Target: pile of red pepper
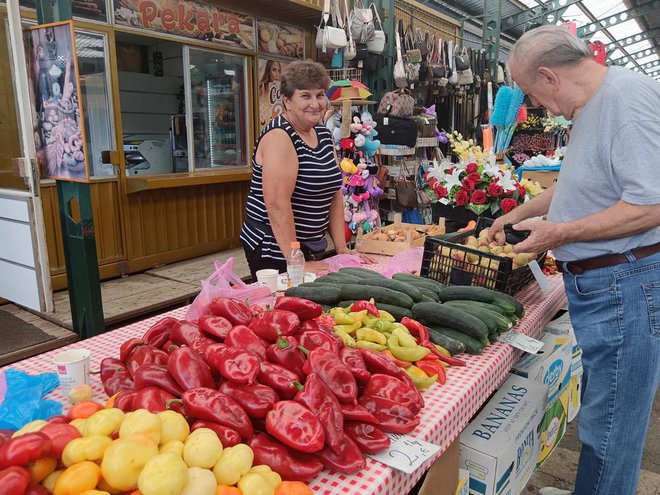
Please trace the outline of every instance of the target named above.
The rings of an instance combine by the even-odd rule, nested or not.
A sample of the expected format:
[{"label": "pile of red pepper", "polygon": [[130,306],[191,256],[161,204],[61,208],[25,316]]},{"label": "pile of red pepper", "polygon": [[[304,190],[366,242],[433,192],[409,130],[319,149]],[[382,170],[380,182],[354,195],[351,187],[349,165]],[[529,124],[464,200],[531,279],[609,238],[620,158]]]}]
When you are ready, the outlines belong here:
[{"label": "pile of red pepper", "polygon": [[386,433],[408,433],[418,425],[417,414],[425,403],[411,378],[388,357],[370,349],[347,347],[333,331],[334,322],[317,303],[293,297],[278,297],[273,310],[251,307],[238,300],[223,298],[212,300],[210,312],[195,322],[163,318],[148,330],[141,339],[130,339],[121,346],[119,358],[105,358],[101,364],[101,379],[109,396],[116,394],[114,406],[126,411],[144,408],[156,413],[171,408],[183,413],[194,428],[204,427],[214,429],[225,447],[248,441],[254,452],[254,464],[267,464],[286,480],[306,480],[315,476],[325,467],[344,473],[356,473],[365,466],[364,453],[376,453],[388,447],[390,441]]}]

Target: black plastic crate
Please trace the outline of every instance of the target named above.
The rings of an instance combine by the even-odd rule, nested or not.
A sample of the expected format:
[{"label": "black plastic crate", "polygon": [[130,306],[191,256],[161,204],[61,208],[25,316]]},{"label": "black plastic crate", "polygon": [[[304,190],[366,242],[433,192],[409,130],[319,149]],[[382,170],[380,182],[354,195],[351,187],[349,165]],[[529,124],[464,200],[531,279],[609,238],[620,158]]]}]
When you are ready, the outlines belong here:
[{"label": "black plastic crate", "polygon": [[[469,285],[485,287],[512,295],[518,292],[534,279],[531,269],[527,266],[513,270],[513,259],[483,252],[464,245],[463,242],[471,235],[478,236],[481,230],[492,225],[493,219],[479,217],[475,229],[458,233],[450,238],[442,239],[430,236],[425,241],[421,270],[420,275],[430,278],[447,285]],[[536,259],[540,266],[544,266],[546,255],[545,251]]]}]

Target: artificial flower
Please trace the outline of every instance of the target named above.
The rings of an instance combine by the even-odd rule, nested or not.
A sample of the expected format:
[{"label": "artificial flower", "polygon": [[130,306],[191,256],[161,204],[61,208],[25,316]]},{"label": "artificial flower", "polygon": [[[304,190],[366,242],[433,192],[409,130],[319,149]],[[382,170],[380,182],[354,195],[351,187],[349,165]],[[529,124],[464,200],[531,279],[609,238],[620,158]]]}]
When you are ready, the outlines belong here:
[{"label": "artificial flower", "polygon": [[504,192],[502,187],[495,181],[488,184],[488,185],[486,189],[487,193],[492,197],[496,198],[501,196]]},{"label": "artificial flower", "polygon": [[467,164],[466,169],[467,174],[472,174],[477,172],[478,168],[478,164],[474,162],[470,162],[472,163]]},{"label": "artificial flower", "polygon": [[473,192],[471,196],[471,202],[476,205],[482,205],[486,203],[488,199],[486,193],[482,190],[478,189]]},{"label": "artificial flower", "polygon": [[464,189],[460,189],[456,194],[455,199],[456,205],[459,206],[463,206],[467,204],[469,200],[469,196],[468,192]]},{"label": "artificial flower", "polygon": [[508,213],[514,209],[518,206],[518,202],[515,199],[511,198],[505,198],[501,200],[500,206],[502,210],[505,214]]},{"label": "artificial flower", "polygon": [[465,190],[469,192],[469,191],[473,191],[475,188],[475,184],[468,178],[467,178],[462,181],[462,185]]}]

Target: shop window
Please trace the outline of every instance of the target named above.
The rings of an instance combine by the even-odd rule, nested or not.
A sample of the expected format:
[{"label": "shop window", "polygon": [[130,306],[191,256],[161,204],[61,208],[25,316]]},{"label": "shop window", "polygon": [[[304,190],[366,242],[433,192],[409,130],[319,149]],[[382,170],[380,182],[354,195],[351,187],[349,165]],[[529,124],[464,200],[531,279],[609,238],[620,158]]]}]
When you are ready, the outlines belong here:
[{"label": "shop window", "polygon": [[193,129],[187,134],[193,138],[194,157],[193,164],[195,169],[222,168],[240,166],[247,166],[246,141],[247,134],[246,95],[247,82],[246,57],[231,55],[216,51],[187,47],[190,96],[190,116],[188,120],[193,122]]},{"label": "shop window", "polygon": [[[87,20],[97,21],[105,23],[107,22],[107,14],[108,10],[106,0],[72,0],[72,11],[74,18],[81,18]],[[36,9],[36,4],[35,0],[19,0],[19,5],[24,8]],[[3,0],[1,3],[5,3]]]}]

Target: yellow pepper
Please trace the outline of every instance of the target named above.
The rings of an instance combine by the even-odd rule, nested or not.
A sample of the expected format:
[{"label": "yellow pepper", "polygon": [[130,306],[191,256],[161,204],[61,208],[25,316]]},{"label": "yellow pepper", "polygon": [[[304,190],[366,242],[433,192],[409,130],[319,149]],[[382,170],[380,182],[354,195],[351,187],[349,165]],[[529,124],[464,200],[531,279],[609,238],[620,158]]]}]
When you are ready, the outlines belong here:
[{"label": "yellow pepper", "polygon": [[159,453],[164,454],[162,453],[171,452],[183,457],[184,443],[179,440],[171,440],[163,444],[159,448]]},{"label": "yellow pepper", "polygon": [[154,456],[147,461],[138,478],[138,487],[142,495],[180,495],[184,488],[188,482],[188,467],[180,457],[173,453],[166,453]]},{"label": "yellow pepper", "polygon": [[334,326],[333,329],[335,331],[339,329],[343,330],[350,334],[354,333],[357,329],[361,327],[363,325],[359,322],[355,322],[351,324],[339,324]]},{"label": "yellow pepper", "polygon": [[256,473],[260,474],[264,477],[275,487],[279,486],[282,482],[282,478],[278,473],[273,471],[268,465],[258,465],[252,467],[248,473]]},{"label": "yellow pepper", "polygon": [[182,442],[187,438],[190,433],[190,428],[188,423],[185,419],[183,415],[171,410],[167,410],[159,413],[157,415],[161,423],[161,429],[160,446],[172,440],[178,440]]},{"label": "yellow pepper", "polygon": [[355,318],[352,316],[344,312],[343,309],[341,309],[333,312],[331,309],[331,314],[335,320],[337,325],[353,325],[355,322]]},{"label": "yellow pepper", "polygon": [[392,335],[397,337],[400,346],[405,347],[417,347],[417,343],[412,335],[406,330],[405,330],[398,327],[393,330]]},{"label": "yellow pepper", "polygon": [[29,474],[31,483],[38,483],[45,479],[49,475],[54,472],[57,465],[57,459],[50,457],[45,457],[35,461],[26,467]]},{"label": "yellow pepper", "polygon": [[365,348],[377,351],[379,352],[385,350],[387,347],[384,345],[379,344],[362,340],[358,340],[356,343],[356,347],[361,348]]},{"label": "yellow pepper", "polygon": [[60,475],[55,484],[53,495],[77,495],[84,491],[94,489],[97,485],[101,476],[101,469],[96,463],[89,461],[85,461],[75,464],[69,467]]},{"label": "yellow pepper", "polygon": [[370,327],[372,327],[372,323],[374,323],[381,320],[379,319],[381,318],[372,315],[368,313],[362,322],[363,326]]},{"label": "yellow pepper", "polygon": [[451,353],[448,350],[441,346],[437,344],[434,344],[436,348],[441,354],[451,357]]},{"label": "yellow pepper", "polygon": [[158,454],[158,449],[157,445],[152,439],[145,435],[136,434],[115,440],[106,450],[101,466],[103,478],[111,487],[124,491],[131,491],[136,489],[138,477],[147,461]]},{"label": "yellow pepper", "polygon": [[336,335],[340,337],[346,347],[355,347],[355,339],[350,335],[343,329],[338,326],[335,326],[333,330]]},{"label": "yellow pepper", "polygon": [[356,334],[357,339],[365,341],[372,342],[382,345],[386,345],[387,339],[382,333],[377,330],[367,327],[357,329]]},{"label": "yellow pepper", "polygon": [[243,495],[274,495],[275,491],[275,488],[267,478],[258,473],[246,473],[238,482],[238,487],[242,492]]},{"label": "yellow pepper", "polygon": [[35,420],[26,424],[21,428],[12,434],[12,438],[17,437],[23,435],[27,433],[36,432],[40,430],[44,426],[49,423],[44,420]]},{"label": "yellow pepper", "polygon": [[111,494],[112,495],[118,495],[123,492],[122,491],[109,485],[110,484],[105,481],[102,477],[97,486],[98,489]]},{"label": "yellow pepper", "polygon": [[70,423],[68,423],[78,429],[82,436],[83,433],[84,435],[84,425],[87,419],[83,418],[78,418],[73,420]]},{"label": "yellow pepper", "polygon": [[120,438],[130,436],[136,434],[142,434],[148,436],[157,446],[160,442],[161,430],[161,423],[158,416],[145,409],[139,409],[125,415],[125,418],[120,427],[119,434]]},{"label": "yellow pepper", "polygon": [[75,387],[68,392],[67,399],[71,404],[75,404],[83,400],[91,400],[93,396],[93,391],[90,385],[84,384]]},{"label": "yellow pepper", "polygon": [[380,319],[389,322],[395,322],[396,318],[390,313],[384,310],[380,309],[379,308]]},{"label": "yellow pepper", "polygon": [[371,327],[375,329],[382,332],[385,331],[392,331],[394,327],[392,323],[387,321],[383,319],[378,320],[380,321],[375,322]]},{"label": "yellow pepper", "polygon": [[213,472],[218,484],[234,485],[240,480],[242,476],[246,474],[250,471],[254,457],[252,449],[247,444],[238,444],[234,446],[224,449],[220,458],[213,468]]},{"label": "yellow pepper", "polygon": [[368,310],[360,310],[362,311],[354,312],[350,311],[349,315],[353,317],[356,322],[361,322],[359,323],[363,324],[368,314]]},{"label": "yellow pepper", "polygon": [[191,433],[184,442],[183,459],[189,467],[193,467],[212,468],[220,459],[223,452],[223,447],[217,435],[213,430],[206,428],[199,428]]},{"label": "yellow pepper", "polygon": [[404,370],[411,378],[415,386],[419,390],[423,390],[429,387],[437,381],[438,376],[439,375],[435,374],[429,377],[426,373],[419,368],[413,365],[407,368],[404,368]]},{"label": "yellow pepper", "polygon": [[107,449],[112,443],[111,439],[104,435],[91,435],[91,436],[79,438],[73,440],[67,444],[62,453],[62,462],[64,466],[68,467],[84,461],[91,461],[98,462],[102,460]]},{"label": "yellow pepper", "polygon": [[57,480],[61,475],[64,471],[64,469],[60,469],[53,472],[46,477],[41,483],[51,494],[54,490]]},{"label": "yellow pepper", "polygon": [[216,479],[212,471],[198,467],[188,468],[188,481],[180,495],[214,495],[217,487]]},{"label": "yellow pepper", "polygon": [[93,489],[91,490],[87,490],[77,495],[111,495],[110,492],[103,490],[97,490]]},{"label": "yellow pepper", "polygon": [[100,435],[111,436],[113,432],[119,429],[125,417],[125,413],[121,410],[116,408],[102,409],[86,419],[83,429],[83,436]]},{"label": "yellow pepper", "polygon": [[404,361],[413,362],[423,359],[430,351],[429,349],[421,346],[409,347],[401,346],[397,336],[394,334],[387,339],[387,347],[396,358]]}]

